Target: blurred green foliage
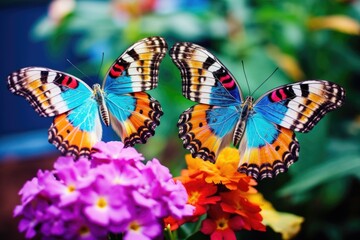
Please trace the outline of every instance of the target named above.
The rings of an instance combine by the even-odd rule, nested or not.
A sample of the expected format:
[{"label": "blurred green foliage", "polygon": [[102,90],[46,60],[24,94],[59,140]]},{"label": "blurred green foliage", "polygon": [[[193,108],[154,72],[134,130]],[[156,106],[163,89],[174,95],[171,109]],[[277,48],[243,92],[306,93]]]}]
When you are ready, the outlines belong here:
[{"label": "blurred green foliage", "polygon": [[[33,29],[33,35],[36,39],[48,41],[49,48],[55,54],[68,45],[72,45],[78,56],[86,60],[77,66],[89,75],[96,75],[101,61],[101,53],[105,51],[105,63],[101,70],[103,75],[114,59],[133,43],[141,38],[159,34],[167,39],[170,48],[175,42],[182,41],[194,42],[204,46],[214,53],[236,77],[245,95],[248,94],[240,61],[244,61],[251,90],[256,89],[277,66],[280,70],[254,95],[258,97],[267,90],[289,82],[308,79],[325,79],[342,85],[347,90],[347,99],[344,107],[327,115],[309,134],[297,134],[301,147],[299,161],[291,167],[288,174],[282,174],[274,180],[265,180],[259,183],[259,188],[278,210],[295,213],[302,216],[306,219],[298,239],[352,239],[360,235],[360,195],[359,191],[360,167],[360,90],[358,82],[360,75],[359,39],[360,29],[360,1],[330,0],[326,1],[308,0],[275,1],[259,0],[212,0],[177,0],[173,1],[159,0],[117,1],[62,1],[67,4],[72,3],[68,9],[51,5],[49,14],[43,17]],[[180,113],[194,104],[181,95],[181,81],[179,72],[167,55],[160,67],[159,87],[149,93],[161,102],[165,114],[162,119],[155,136],[145,145],[136,147],[148,158],[157,157],[177,175],[184,166],[184,156],[187,152],[178,138],[176,124]],[[240,233],[240,238],[267,238],[279,239],[279,235],[268,233]]]}]

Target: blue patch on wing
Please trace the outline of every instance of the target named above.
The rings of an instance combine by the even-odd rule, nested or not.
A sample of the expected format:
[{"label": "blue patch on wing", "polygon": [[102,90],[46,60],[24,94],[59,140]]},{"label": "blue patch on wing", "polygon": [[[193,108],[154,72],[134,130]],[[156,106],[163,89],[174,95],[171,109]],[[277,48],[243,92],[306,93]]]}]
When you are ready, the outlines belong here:
[{"label": "blue patch on wing", "polygon": [[136,100],[133,96],[129,95],[117,95],[112,93],[108,93],[106,96],[106,103],[108,108],[112,115],[113,115],[121,122],[123,122],[127,120],[135,109]]},{"label": "blue patch on wing", "polygon": [[259,101],[254,107],[254,111],[259,114],[260,114],[265,118],[270,121],[277,124],[280,124],[284,117],[286,113],[288,108],[284,105],[282,104],[283,102],[282,101],[278,102],[271,102],[268,97],[267,95],[262,98]]},{"label": "blue patch on wing", "polygon": [[109,75],[106,77],[104,91],[109,94],[112,93],[120,95],[123,94],[134,92],[133,90],[133,86],[136,84],[140,84],[142,83],[134,82],[132,81],[131,76],[126,75],[126,72],[124,71],[121,76],[118,77],[114,79]]},{"label": "blue patch on wing", "polygon": [[68,113],[67,118],[72,124],[74,127],[78,127],[79,129],[83,131],[90,132],[94,131],[94,130],[96,126],[95,122],[96,118],[99,118],[98,111],[97,103],[94,99],[90,98],[81,105],[75,108]]},{"label": "blue patch on wing", "polygon": [[221,138],[233,130],[236,124],[239,119],[239,113],[236,107],[232,106],[230,107],[217,107],[210,109],[206,111],[206,117],[207,123],[213,132],[217,136]]},{"label": "blue patch on wing", "polygon": [[235,89],[229,90],[229,91],[232,96],[237,100],[237,102],[241,104],[241,99],[239,91],[237,88],[233,88]]},{"label": "blue patch on wing", "polygon": [[65,91],[61,92],[61,95],[62,99],[66,104],[68,108],[68,109],[72,109],[82,105],[89,99],[91,99],[91,97],[92,93],[86,85],[79,81],[78,82],[79,84],[77,88],[73,89],[69,88]]},{"label": "blue patch on wing", "polygon": [[[219,81],[216,81],[216,85],[212,87],[211,86],[210,100],[209,104],[219,106],[237,106],[241,104],[241,101],[240,96],[236,88],[234,91],[236,90],[237,95],[233,95],[235,94],[233,92],[229,92]],[[200,97],[202,97],[201,94]]]},{"label": "blue patch on wing", "polygon": [[258,148],[274,142],[277,138],[279,134],[278,130],[274,124],[270,122],[261,115],[256,113],[248,117],[246,128],[246,132],[248,143],[247,142],[248,147],[253,148]]}]

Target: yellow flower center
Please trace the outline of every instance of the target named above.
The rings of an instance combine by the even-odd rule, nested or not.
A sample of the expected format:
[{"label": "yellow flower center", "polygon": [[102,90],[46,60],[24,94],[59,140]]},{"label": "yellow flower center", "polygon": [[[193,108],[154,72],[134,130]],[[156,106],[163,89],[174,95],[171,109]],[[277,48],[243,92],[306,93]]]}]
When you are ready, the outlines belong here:
[{"label": "yellow flower center", "polygon": [[134,221],[132,223],[131,221],[129,228],[134,231],[138,231],[140,228],[140,224],[139,226],[138,222]]},{"label": "yellow flower center", "polygon": [[97,201],[97,206],[100,208],[105,208],[108,204],[105,198],[104,197],[100,197]]},{"label": "yellow flower center", "polygon": [[228,228],[228,219],[222,218],[221,218],[216,221],[217,227],[217,229],[223,230]]},{"label": "yellow flower center", "polygon": [[71,185],[68,185],[67,189],[69,193],[74,192],[76,188],[75,187],[73,184],[69,184]]},{"label": "yellow flower center", "polygon": [[188,203],[192,205],[195,205],[197,203],[200,196],[200,192],[198,191],[192,191],[190,194],[190,195],[188,199]]}]

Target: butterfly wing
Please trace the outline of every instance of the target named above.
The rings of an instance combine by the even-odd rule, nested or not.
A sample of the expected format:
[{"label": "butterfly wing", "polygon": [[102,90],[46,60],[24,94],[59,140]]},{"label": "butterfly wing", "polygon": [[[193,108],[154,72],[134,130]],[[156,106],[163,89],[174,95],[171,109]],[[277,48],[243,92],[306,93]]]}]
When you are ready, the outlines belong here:
[{"label": "butterfly wing", "polygon": [[267,177],[274,177],[278,174],[287,170],[290,165],[298,160],[299,144],[296,139],[294,131],[307,132],[311,130],[320,120],[326,113],[343,105],[345,98],[345,90],[337,84],[326,81],[307,80],[302,82],[281,86],[266,93],[254,103],[254,113],[248,119],[244,136],[240,143],[239,150],[241,156],[239,166],[239,171],[260,179]]},{"label": "butterfly wing", "polygon": [[19,70],[8,76],[8,87],[12,93],[23,96],[42,117],[55,116],[53,123],[49,130],[49,142],[55,145],[63,154],[75,156],[88,155],[92,146],[101,139],[101,126],[97,110],[97,103],[92,98],[92,91],[84,82],[77,78],[66,73],[46,68],[38,67],[28,67]]},{"label": "butterfly wing", "polygon": [[155,134],[155,129],[160,123],[160,118],[163,113],[159,102],[157,101],[148,94],[143,92],[137,92],[135,93],[119,95],[115,94],[108,94],[106,98],[107,103],[110,113],[110,119],[112,127],[122,140],[125,146],[132,146],[137,143],[145,143],[149,137]]},{"label": "butterfly wing", "polygon": [[298,158],[299,148],[299,144],[295,136],[295,134],[292,130],[282,127],[267,120],[260,114],[255,114],[251,116],[250,115],[247,121],[245,131],[240,143],[239,147],[240,161],[238,167],[238,171],[244,173],[257,179],[258,178],[262,179],[268,177],[272,178],[278,174],[287,170],[289,166],[295,162]]},{"label": "butterfly wing", "polygon": [[49,130],[49,142],[54,145],[65,155],[77,157],[90,155],[92,147],[99,141],[101,140],[102,134],[102,129],[100,119],[98,112],[98,104],[94,99],[90,98],[81,105],[65,113],[56,116]]},{"label": "butterfly wing", "polygon": [[184,147],[192,153],[193,157],[197,157],[214,162],[216,157],[223,147],[227,146],[231,141],[234,127],[239,118],[239,113],[237,108],[233,106],[229,107],[221,107],[202,104],[198,104],[188,109],[182,113],[178,122],[179,132],[179,137],[182,139]]},{"label": "butterfly wing", "polygon": [[267,119],[272,122],[295,131],[304,132],[310,131],[321,119],[326,113],[342,106],[345,99],[345,90],[340,86],[334,83],[323,80],[310,80],[306,81],[285,85],[267,92],[255,102],[254,111],[262,115]]},{"label": "butterfly wing", "polygon": [[240,104],[243,100],[241,93],[240,88],[235,79],[227,68],[213,55],[201,46],[192,43],[188,43],[177,43],[170,49],[170,55],[173,61],[180,70],[182,79],[182,92],[185,97],[193,101],[205,104],[220,106],[235,106]]},{"label": "butterfly wing", "polygon": [[158,86],[158,75],[160,62],[161,62],[167,51],[167,44],[163,38],[159,37],[150,37],[141,40],[131,46],[113,63],[105,77],[103,84],[103,89],[107,92],[118,94],[124,94],[149,90]]},{"label": "butterfly wing", "polygon": [[173,61],[180,70],[182,79],[182,93],[188,99],[201,103],[188,109],[181,114],[178,124],[179,130],[179,137],[182,139],[184,147],[188,149],[194,157],[199,157],[206,160],[215,161],[217,156],[221,149],[230,143],[235,125],[239,118],[240,105],[242,101],[242,97],[240,89],[235,79],[223,64],[213,55],[201,46],[194,44],[193,43],[176,43],[170,51],[170,55]]},{"label": "butterfly wing", "polygon": [[163,113],[159,102],[146,93],[141,92],[155,88],[158,84],[158,79],[159,65],[167,51],[167,45],[164,39],[160,37],[150,37],[139,41],[126,50],[114,63],[108,72],[103,84],[106,95],[105,99],[110,113],[110,119],[112,128],[116,131],[126,146],[131,146],[137,143],[145,143],[150,136],[154,135],[154,130],[160,123],[160,117]]},{"label": "butterfly wing", "polygon": [[58,71],[46,68],[38,67],[27,67],[14,72],[8,76],[8,88],[13,93],[24,97],[31,105],[39,115],[47,117],[48,116],[54,116],[68,111],[80,105],[90,97],[93,91],[83,82],[79,79],[71,75]]}]

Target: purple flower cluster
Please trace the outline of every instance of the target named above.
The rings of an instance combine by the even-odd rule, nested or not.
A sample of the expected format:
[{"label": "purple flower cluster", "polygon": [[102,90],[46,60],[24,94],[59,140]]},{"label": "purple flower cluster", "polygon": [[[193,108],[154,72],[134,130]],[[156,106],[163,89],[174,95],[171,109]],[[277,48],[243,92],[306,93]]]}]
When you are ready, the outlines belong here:
[{"label": "purple flower cluster", "polygon": [[91,161],[82,157],[76,162],[70,157],[61,157],[55,162],[53,171],[43,171],[39,170],[36,177],[26,183],[20,191],[21,199],[21,204],[15,208],[14,215],[21,217],[19,229],[27,238],[31,238],[38,234],[45,239],[59,238],[64,239],[104,239],[109,233],[122,235],[124,239],[151,239],[161,236],[164,225],[163,218],[170,216],[177,218],[192,215],[193,207],[187,204],[187,192],[180,181],[175,182],[167,168],[161,165],[157,159],[143,163],[143,156],[133,148],[125,148],[121,142],[100,142],[95,147],[96,153],[92,154]]}]

